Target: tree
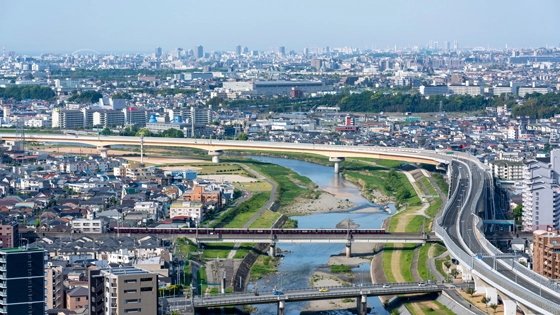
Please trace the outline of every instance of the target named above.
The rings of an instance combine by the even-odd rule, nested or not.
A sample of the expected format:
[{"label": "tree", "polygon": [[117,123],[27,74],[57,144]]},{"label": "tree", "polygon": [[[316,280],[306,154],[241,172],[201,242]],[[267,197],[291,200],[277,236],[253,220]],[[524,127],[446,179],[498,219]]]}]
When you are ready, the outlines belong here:
[{"label": "tree", "polygon": [[36,218],[34,222],[35,229],[36,228],[38,228],[40,224],[40,219],[38,218]]},{"label": "tree", "polygon": [[102,130],[101,130],[100,134],[104,136],[108,136],[112,135],[112,133],[111,129],[110,129],[107,127],[106,127]]},{"label": "tree", "polygon": [[393,315],[399,315],[401,314],[399,310],[397,309],[393,309],[390,314]]},{"label": "tree", "polygon": [[493,303],[488,306],[493,309],[493,313],[496,314],[496,310],[498,306],[496,303]]},{"label": "tree", "polygon": [[450,272],[451,276],[456,279],[456,278],[459,273],[460,272],[456,269],[451,269]]},{"label": "tree", "polygon": [[137,131],[135,135],[138,137],[143,136],[150,136],[151,134],[151,132],[146,128],[141,128],[141,129]]},{"label": "tree", "polygon": [[471,287],[468,287],[466,290],[466,292],[469,296],[470,294],[471,299],[472,299],[475,292],[475,289]]},{"label": "tree", "polygon": [[240,133],[239,135],[238,133],[237,140],[246,141],[248,140],[248,138],[247,134],[243,133]]},{"label": "tree", "polygon": [[486,310],[488,307],[488,303],[492,302],[491,301],[491,298],[485,296],[481,299],[481,303],[485,304]]},{"label": "tree", "polygon": [[521,218],[523,214],[523,205],[521,204],[514,208],[513,213],[514,219],[516,224],[520,224],[521,222]]},{"label": "tree", "polygon": [[162,132],[161,136],[163,137],[170,138],[184,138],[184,134],[183,131],[174,128],[170,128]]}]

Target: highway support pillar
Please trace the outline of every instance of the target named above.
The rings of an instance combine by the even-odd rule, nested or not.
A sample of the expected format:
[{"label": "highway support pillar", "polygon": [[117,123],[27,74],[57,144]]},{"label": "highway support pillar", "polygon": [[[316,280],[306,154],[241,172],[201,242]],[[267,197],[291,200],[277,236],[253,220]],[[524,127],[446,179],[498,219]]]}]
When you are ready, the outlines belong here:
[{"label": "highway support pillar", "polygon": [[270,257],[275,257],[276,253],[276,244],[275,242],[271,242],[270,247]]},{"label": "highway support pillar", "polygon": [[106,145],[108,146],[98,146],[97,148],[100,153],[101,157],[104,159],[105,159],[109,156],[108,155],[107,153],[110,148],[110,146]]},{"label": "highway support pillar", "polygon": [[285,303],[284,301],[278,301],[277,315],[284,315]]},{"label": "highway support pillar", "polygon": [[220,163],[220,156],[224,154],[223,150],[210,150],[209,152],[208,150],[208,155],[212,156],[212,162],[215,163]]},{"label": "highway support pillar", "polygon": [[[504,315],[513,315],[517,314],[517,305],[515,301],[507,299],[503,299],[503,295],[502,298],[502,299],[504,306]],[[494,303],[496,302],[491,302]]]},{"label": "highway support pillar", "polygon": [[332,162],[334,162],[334,173],[337,174],[339,173],[339,169],[340,163],[344,161],[346,159],[343,157],[331,157],[328,159]]},{"label": "highway support pillar", "polygon": [[346,258],[351,258],[351,242],[347,242],[346,245]]}]

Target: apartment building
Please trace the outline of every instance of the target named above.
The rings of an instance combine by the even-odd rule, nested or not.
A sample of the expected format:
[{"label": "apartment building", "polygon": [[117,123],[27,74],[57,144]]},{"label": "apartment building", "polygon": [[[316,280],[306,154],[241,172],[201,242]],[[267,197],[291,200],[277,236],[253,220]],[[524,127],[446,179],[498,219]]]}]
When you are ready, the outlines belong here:
[{"label": "apartment building", "polygon": [[97,111],[93,113],[92,122],[93,126],[100,126],[104,127],[117,126],[121,126],[125,124],[125,113],[121,110],[100,110],[102,111]]},{"label": "apartment building", "polygon": [[64,279],[63,274],[63,266],[54,266],[49,262],[45,271],[45,287],[46,305],[47,309],[57,309],[64,308],[64,288],[63,283]]},{"label": "apartment building", "polygon": [[126,163],[119,167],[115,167],[113,170],[114,172],[114,176],[119,177],[127,177],[133,180],[146,179],[153,177],[153,168],[145,167],[141,164],[137,162],[133,162],[126,164]]},{"label": "apartment building", "polygon": [[5,218],[0,221],[0,243],[1,241],[0,248],[12,248],[16,247],[20,245],[20,235],[17,221],[13,221],[11,218]]},{"label": "apartment building", "polygon": [[560,279],[560,236],[557,230],[549,226],[546,230],[537,230],[533,232],[533,271],[541,275],[550,279]]},{"label": "apartment building", "polygon": [[518,161],[496,160],[491,162],[492,169],[494,177],[499,179],[506,180],[514,181],[523,179],[523,163]]},{"label": "apartment building", "polygon": [[78,233],[97,233],[101,234],[106,232],[106,227],[105,223],[103,219],[89,218],[80,218],[76,219],[73,219],[71,222],[72,229]]},{"label": "apartment building", "polygon": [[170,207],[170,218],[172,219],[176,217],[183,217],[187,216],[199,222],[205,219],[206,213],[206,208],[201,202],[197,201],[187,201],[179,202],[181,201],[173,203]]},{"label": "apartment building", "polygon": [[75,128],[80,128],[84,127],[84,114],[79,110],[71,110],[55,109],[52,113],[52,128],[70,129]]},{"label": "apartment building", "polygon": [[186,201],[197,201],[203,203],[201,204],[213,203],[216,210],[220,210],[222,207],[222,192],[211,184],[207,183],[199,183],[194,185],[192,189],[185,192],[181,198]]},{"label": "apartment building", "polygon": [[534,160],[526,162],[523,167],[523,193],[522,191],[523,207],[522,223],[525,231],[545,230],[549,225],[558,230],[559,226],[560,210],[560,188],[558,181],[560,166],[560,150],[555,150],[551,152],[551,163],[546,163]]},{"label": "apartment building", "polygon": [[17,314],[41,315],[45,313],[45,276],[44,272],[45,268],[46,254],[44,250],[39,248],[12,248],[0,250],[0,315]]},{"label": "apartment building", "polygon": [[158,306],[158,298],[157,275],[135,267],[120,267],[118,268],[113,268],[93,270],[89,270],[89,289],[90,315],[117,315],[132,313],[139,315],[150,315],[157,314]]}]

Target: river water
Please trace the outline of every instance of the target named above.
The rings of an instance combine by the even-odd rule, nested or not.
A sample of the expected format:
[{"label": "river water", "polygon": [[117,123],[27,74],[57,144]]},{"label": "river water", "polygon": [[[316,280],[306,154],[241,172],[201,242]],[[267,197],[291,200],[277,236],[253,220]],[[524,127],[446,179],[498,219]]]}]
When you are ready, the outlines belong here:
[{"label": "river water", "polygon": [[[370,213],[356,212],[361,208],[378,207],[360,195],[360,188],[334,174],[334,168],[296,160],[279,158],[254,156],[250,158],[260,161],[271,163],[287,167],[301,175],[309,178],[322,189],[331,193],[338,197],[350,200],[358,205],[354,208],[344,212],[315,214],[311,215],[292,217],[298,220],[298,228],[335,228],[337,224],[344,220],[349,219],[358,224],[360,228],[380,228],[382,223],[390,214],[383,211]],[[293,288],[310,287],[309,278],[319,268],[325,268],[330,256],[337,255],[346,248],[344,244],[288,244],[282,243],[278,245],[283,251],[289,251],[281,261],[277,275],[268,276],[250,284],[248,290],[257,285],[260,290],[270,290],[275,286],[279,288]],[[290,302],[285,304],[285,315],[299,315],[309,302]],[[371,283],[369,261],[354,269],[356,278],[363,278],[364,283]],[[368,304],[371,308],[370,314],[388,314],[377,297],[368,297]],[[258,309],[258,314],[268,314],[273,315],[277,314],[277,305],[267,304],[269,305],[255,305]],[[333,315],[352,314],[351,312],[338,310],[320,313]],[[389,206],[394,214],[394,205]],[[355,303],[349,303],[350,307],[355,307]]]}]

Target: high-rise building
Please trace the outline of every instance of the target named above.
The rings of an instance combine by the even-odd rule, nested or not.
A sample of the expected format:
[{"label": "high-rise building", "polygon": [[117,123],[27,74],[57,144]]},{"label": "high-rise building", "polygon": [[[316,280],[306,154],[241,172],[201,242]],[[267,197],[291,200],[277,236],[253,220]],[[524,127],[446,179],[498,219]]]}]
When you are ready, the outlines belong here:
[{"label": "high-rise building", "polygon": [[199,45],[194,47],[194,57],[198,59],[203,58],[204,56],[203,46],[201,45]]},{"label": "high-rise building", "polygon": [[237,45],[236,48],[236,53],[237,55],[241,55],[242,51],[242,49],[241,45]]},{"label": "high-rise building", "polygon": [[132,313],[139,315],[150,315],[157,314],[158,308],[158,280],[157,275],[135,267],[119,267],[106,269],[90,270],[88,275],[89,293],[89,315],[116,315]]},{"label": "high-rise building", "polygon": [[309,55],[309,48],[305,47],[303,50],[303,54],[305,55]]},{"label": "high-rise building", "polygon": [[46,304],[47,309],[57,309],[64,308],[64,301],[63,270],[62,266],[54,266],[50,261],[45,270],[45,282]]},{"label": "high-rise building", "polygon": [[541,275],[550,279],[560,279],[560,236],[557,231],[551,227],[547,227],[547,229],[541,230],[537,230],[533,232],[533,271]]},{"label": "high-rise building", "polygon": [[444,49],[448,51],[450,50],[451,46],[450,47],[450,42],[448,41],[444,41]]},{"label": "high-rise building", "polygon": [[46,254],[43,249],[35,248],[13,248],[0,250],[0,315],[9,314],[18,314],[41,315],[45,313],[45,268]]},{"label": "high-rise building", "polygon": [[84,127],[84,113],[79,110],[72,110],[54,109],[52,115],[52,128],[70,129],[75,128],[80,128]]},{"label": "high-rise building", "polygon": [[160,58],[162,55],[162,49],[161,47],[157,47],[155,50],[155,56],[156,58]]},{"label": "high-rise building", "polygon": [[523,169],[523,190],[522,194],[523,206],[522,223],[525,231],[546,230],[549,226],[559,231],[560,225],[560,187],[557,180],[560,176],[560,150],[553,150],[550,155],[551,157],[551,163],[546,163],[534,160],[526,162]]},{"label": "high-rise building", "polygon": [[285,46],[281,46],[279,47],[278,48],[278,55],[281,56],[285,56],[286,52]]},{"label": "high-rise building", "polygon": [[18,222],[13,220],[9,218],[5,218],[0,221],[0,248],[12,248],[20,246],[20,234],[18,228]]},{"label": "high-rise building", "polygon": [[454,39],[453,50],[458,50],[459,48],[458,42],[459,41],[455,40]]}]

